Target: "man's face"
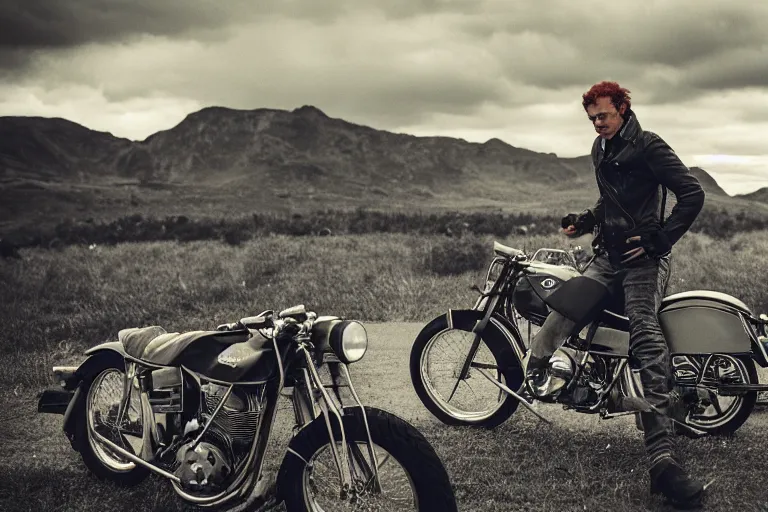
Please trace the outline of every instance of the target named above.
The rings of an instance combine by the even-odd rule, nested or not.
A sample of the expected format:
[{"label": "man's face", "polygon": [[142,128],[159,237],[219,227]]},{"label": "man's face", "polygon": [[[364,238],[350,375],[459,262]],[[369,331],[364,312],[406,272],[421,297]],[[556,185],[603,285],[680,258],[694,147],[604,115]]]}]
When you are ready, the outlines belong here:
[{"label": "man's face", "polygon": [[587,107],[587,115],[592,122],[598,134],[605,139],[611,139],[620,129],[623,121],[621,115],[626,111],[626,105],[622,105],[618,112],[612,103],[610,97],[598,97],[595,103]]}]

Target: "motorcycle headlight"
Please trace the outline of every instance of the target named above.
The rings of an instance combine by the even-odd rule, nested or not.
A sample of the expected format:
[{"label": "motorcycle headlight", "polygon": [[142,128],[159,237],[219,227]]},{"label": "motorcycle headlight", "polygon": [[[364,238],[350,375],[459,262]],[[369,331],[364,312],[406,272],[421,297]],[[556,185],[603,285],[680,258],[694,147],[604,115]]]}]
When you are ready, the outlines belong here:
[{"label": "motorcycle headlight", "polygon": [[343,362],[347,364],[356,362],[362,359],[367,350],[368,342],[367,333],[364,326],[358,321],[345,320],[338,323],[332,328],[330,339],[330,345],[337,357]]}]

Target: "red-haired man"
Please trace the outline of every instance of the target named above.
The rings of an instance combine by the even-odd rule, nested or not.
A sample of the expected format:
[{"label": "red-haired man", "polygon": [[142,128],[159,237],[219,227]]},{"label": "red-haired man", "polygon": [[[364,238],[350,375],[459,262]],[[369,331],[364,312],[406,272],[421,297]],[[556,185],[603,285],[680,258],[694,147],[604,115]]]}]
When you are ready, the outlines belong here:
[{"label": "red-haired man", "polygon": [[[569,281],[547,300],[552,312],[532,341],[526,367],[527,380],[533,395],[553,394],[563,382],[549,365],[549,358],[566,338],[582,329],[606,304],[606,300],[612,297],[623,303],[630,326],[630,344],[631,364],[639,370],[645,398],[652,407],[641,414],[646,447],[651,463],[651,492],[661,492],[675,505],[685,506],[700,502],[704,486],[691,480],[674,455],[673,423],[669,418],[677,416],[679,396],[671,390],[673,379],[669,351],[659,324],[657,313],[668,282],[670,254],[673,246],[691,226],[703,206],[704,193],[699,183],[668,145],[656,134],[642,129],[631,107],[629,91],[612,82],[597,83],[583,95],[583,106],[597,133],[591,152],[600,197],[594,207],[577,214],[570,214],[562,220],[563,232],[572,238],[597,231],[593,244],[597,256],[581,277]],[[663,186],[676,195],[677,203],[666,221],[661,203]]]}]

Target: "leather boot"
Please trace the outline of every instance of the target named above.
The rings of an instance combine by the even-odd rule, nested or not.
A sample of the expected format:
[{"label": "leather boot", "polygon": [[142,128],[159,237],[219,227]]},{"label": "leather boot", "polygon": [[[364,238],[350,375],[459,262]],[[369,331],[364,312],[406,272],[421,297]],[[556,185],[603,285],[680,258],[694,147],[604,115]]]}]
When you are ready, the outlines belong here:
[{"label": "leather boot", "polygon": [[541,358],[534,356],[533,353],[529,353],[529,357],[527,361],[525,373],[526,373],[526,379],[531,386],[535,388],[544,385],[548,377],[548,372],[547,372],[549,364],[550,356],[548,356]]},{"label": "leather boot", "polygon": [[651,494],[662,494],[676,509],[688,509],[700,507],[704,492],[704,486],[690,478],[683,468],[672,457],[665,457],[658,462],[650,469],[651,489]]}]

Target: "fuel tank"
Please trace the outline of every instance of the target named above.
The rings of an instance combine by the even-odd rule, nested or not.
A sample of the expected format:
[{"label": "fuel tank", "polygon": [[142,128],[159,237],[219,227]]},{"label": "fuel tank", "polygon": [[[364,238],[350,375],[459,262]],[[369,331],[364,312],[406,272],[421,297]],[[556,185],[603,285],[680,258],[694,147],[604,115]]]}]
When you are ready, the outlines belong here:
[{"label": "fuel tank", "polygon": [[252,337],[245,341],[225,345],[213,342],[203,343],[196,343],[187,347],[175,362],[207,377],[228,382],[234,382],[245,381],[250,382],[265,381],[279,376],[278,365],[272,341],[257,332]]},{"label": "fuel tank", "polygon": [[538,262],[533,262],[523,275],[518,278],[512,300],[516,310],[524,317],[536,325],[541,325],[548,315],[550,311],[547,301],[550,295],[561,287],[563,283],[580,274],[574,268]]}]

